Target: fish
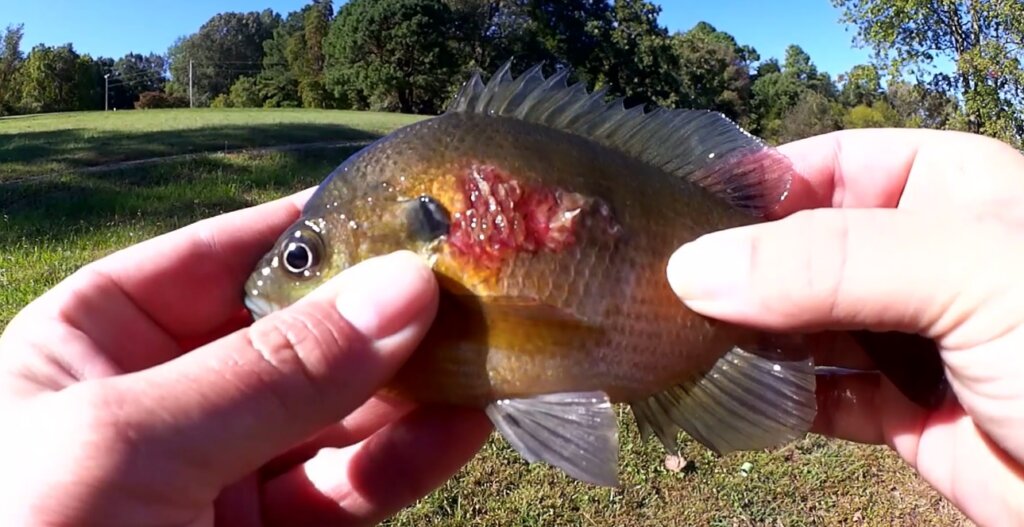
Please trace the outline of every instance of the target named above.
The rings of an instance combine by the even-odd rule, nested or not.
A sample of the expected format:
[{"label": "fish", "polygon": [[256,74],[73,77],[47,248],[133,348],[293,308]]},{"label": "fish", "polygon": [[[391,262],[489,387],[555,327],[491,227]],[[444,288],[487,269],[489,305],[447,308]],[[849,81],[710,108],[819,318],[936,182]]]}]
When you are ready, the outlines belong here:
[{"label": "fish", "polygon": [[569,83],[570,68],[545,76],[539,63],[515,78],[509,60],[485,82],[478,72],[465,82],[444,113],[395,130],[347,158],[321,182],[294,224],[285,230],[259,262],[245,284],[244,301],[254,320],[286,307],[342,271],[363,260],[401,250],[415,251],[434,272],[441,290],[437,317],[419,347],[380,392],[422,403],[482,408],[503,438],[528,462],[543,462],[582,482],[618,487],[618,426],[614,405],[627,404],[645,441],[655,436],[670,453],[679,451],[678,436],[682,431],[719,455],[776,447],[805,436],[817,412],[815,368],[809,352],[798,337],[771,334],[705,317],[687,308],[671,290],[664,270],[675,249],[709,232],[761,222],[785,199],[795,175],[791,160],[720,113],[711,110],[627,107],[622,98],[608,100],[605,88],[589,92],[583,83]]}]

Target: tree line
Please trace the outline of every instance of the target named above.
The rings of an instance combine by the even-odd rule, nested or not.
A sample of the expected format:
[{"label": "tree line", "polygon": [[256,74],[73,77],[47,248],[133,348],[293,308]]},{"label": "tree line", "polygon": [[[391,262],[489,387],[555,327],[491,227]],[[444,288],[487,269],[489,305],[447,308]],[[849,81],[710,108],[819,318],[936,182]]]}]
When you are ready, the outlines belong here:
[{"label": "tree line", "polygon": [[[548,73],[570,66],[576,79],[625,99],[626,103],[719,110],[768,141],[781,142],[844,128],[898,126],[956,129],[989,134],[1021,147],[1024,134],[1024,4],[1015,0],[831,0],[857,32],[858,42],[875,50],[875,60],[834,76],[819,69],[799,45],[790,45],[782,58],[765,57],[724,31],[702,21],[687,31],[670,32],[658,22],[660,7],[647,0],[349,0],[335,12],[331,0],[312,0],[307,6],[283,16],[273,11],[216,14],[192,34],[180,37],[164,55],[130,53],[117,60],[77,53],[71,44],[33,47],[26,55],[21,50],[22,26],[9,26],[0,45],[0,114],[103,109],[106,77],[110,108],[189,106],[240,107],[295,107],[438,113],[473,71],[492,72],[511,57],[517,72],[541,62]],[[953,71],[932,71],[942,56]]]}]

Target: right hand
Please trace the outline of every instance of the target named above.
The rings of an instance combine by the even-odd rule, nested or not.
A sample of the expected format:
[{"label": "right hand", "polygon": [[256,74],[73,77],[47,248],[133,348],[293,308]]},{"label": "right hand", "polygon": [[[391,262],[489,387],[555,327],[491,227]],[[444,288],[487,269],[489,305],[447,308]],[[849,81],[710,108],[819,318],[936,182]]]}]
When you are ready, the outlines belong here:
[{"label": "right hand", "polygon": [[[819,377],[819,417],[813,431],[852,441],[889,444],[933,486],[974,521],[984,525],[1024,525],[1024,157],[1003,143],[970,134],[921,130],[855,130],[815,137],[783,146],[799,175],[776,221],[709,234],[681,248],[668,265],[669,281],[687,306],[707,316],[772,331],[813,332],[828,330],[900,331],[929,337],[937,343],[955,396],[930,412],[908,402],[888,381],[877,374]],[[848,344],[815,351],[817,362],[856,366],[867,362],[862,351]]]}]

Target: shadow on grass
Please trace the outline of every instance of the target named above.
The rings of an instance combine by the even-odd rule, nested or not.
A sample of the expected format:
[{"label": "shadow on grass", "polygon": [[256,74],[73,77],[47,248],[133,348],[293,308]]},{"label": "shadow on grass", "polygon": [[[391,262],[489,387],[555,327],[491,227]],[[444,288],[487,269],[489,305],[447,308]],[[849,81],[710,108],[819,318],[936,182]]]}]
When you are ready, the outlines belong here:
[{"label": "shadow on grass", "polygon": [[379,135],[363,130],[339,124],[307,123],[280,123],[275,124],[207,126],[190,129],[143,132],[137,131],[117,132],[82,129],[16,133],[0,144],[0,180],[33,176],[130,160],[252,147],[322,142],[363,141],[376,139]]},{"label": "shadow on grass", "polygon": [[357,151],[359,147],[327,147],[291,151],[194,157],[154,164],[35,180],[0,182],[0,247],[15,243],[48,243],[104,231],[137,227],[162,233],[206,217],[249,206],[318,184],[342,161]]}]

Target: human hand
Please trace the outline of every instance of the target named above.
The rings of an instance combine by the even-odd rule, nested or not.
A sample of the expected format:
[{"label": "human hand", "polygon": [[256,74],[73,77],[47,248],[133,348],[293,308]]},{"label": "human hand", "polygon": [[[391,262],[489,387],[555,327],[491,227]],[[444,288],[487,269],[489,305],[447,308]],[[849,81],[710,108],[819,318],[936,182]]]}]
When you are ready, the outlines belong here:
[{"label": "human hand", "polygon": [[[776,221],[710,234],[680,248],[669,263],[668,274],[674,290],[689,307],[709,317],[780,332],[816,332],[830,330],[900,331],[929,337],[937,343],[955,396],[931,412],[911,403],[878,374],[819,377],[819,416],[813,431],[849,440],[890,445],[945,497],[982,525],[1024,524],[1024,200],[1024,157],[1006,145],[983,137],[959,133],[918,130],[856,130],[812,138],[780,147],[800,174]],[[867,366],[864,351],[837,337],[815,352],[817,362],[856,368]]]},{"label": "human hand", "polygon": [[308,192],[207,220],[136,245],[82,268],[20,312],[0,337],[0,417],[4,429],[0,461],[0,525],[244,525],[369,524],[378,522],[441,484],[476,453],[492,428],[481,411],[424,407],[370,396],[399,368],[432,322],[439,294],[432,273],[411,254],[399,253],[355,266],[291,307],[249,324],[240,291],[253,263],[297,216]]}]

